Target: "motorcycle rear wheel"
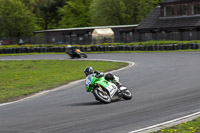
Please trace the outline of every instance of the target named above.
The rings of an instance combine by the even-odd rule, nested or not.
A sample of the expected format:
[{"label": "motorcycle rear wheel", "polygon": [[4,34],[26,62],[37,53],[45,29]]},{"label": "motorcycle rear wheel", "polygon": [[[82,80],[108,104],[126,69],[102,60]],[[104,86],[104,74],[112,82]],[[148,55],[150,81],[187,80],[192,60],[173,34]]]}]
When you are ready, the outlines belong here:
[{"label": "motorcycle rear wheel", "polygon": [[99,89],[98,87],[94,89],[93,93],[96,99],[103,103],[108,104],[111,102],[111,99],[107,92],[106,92],[100,88]]},{"label": "motorcycle rear wheel", "polygon": [[85,54],[83,53],[82,53],[82,57],[85,58],[89,57]]}]

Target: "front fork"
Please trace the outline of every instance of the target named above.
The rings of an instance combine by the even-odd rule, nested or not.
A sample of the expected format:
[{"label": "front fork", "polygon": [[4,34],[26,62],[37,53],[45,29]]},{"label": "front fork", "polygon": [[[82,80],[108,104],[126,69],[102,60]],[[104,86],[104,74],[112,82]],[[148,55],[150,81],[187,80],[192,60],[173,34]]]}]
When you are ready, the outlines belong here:
[{"label": "front fork", "polygon": [[122,88],[122,84],[119,82],[115,80],[113,82],[117,87],[118,91],[118,95],[121,99],[123,97],[122,93],[120,89],[121,86]]},{"label": "front fork", "polygon": [[[97,86],[99,91],[103,93],[101,94],[107,95],[109,94],[105,91],[103,89],[99,84],[94,85]],[[95,86],[93,89],[96,88]]]},{"label": "front fork", "polygon": [[118,88],[119,90],[120,88],[120,87],[124,86],[118,81],[114,80],[112,81]]},{"label": "front fork", "polygon": [[123,97],[123,93],[127,88],[124,86],[118,81],[115,81],[114,79],[113,83],[116,84],[117,88],[118,86],[118,91],[119,97],[123,98],[121,97]]}]

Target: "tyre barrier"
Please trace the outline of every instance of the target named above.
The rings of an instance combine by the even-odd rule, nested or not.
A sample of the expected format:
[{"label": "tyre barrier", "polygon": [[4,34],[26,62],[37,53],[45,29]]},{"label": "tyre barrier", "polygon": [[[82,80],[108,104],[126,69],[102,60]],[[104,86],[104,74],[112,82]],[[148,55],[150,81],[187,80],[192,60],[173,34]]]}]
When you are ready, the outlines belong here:
[{"label": "tyre barrier", "polygon": [[[143,45],[132,46],[126,45],[108,46],[100,46],[82,47],[73,47],[79,49],[83,52],[97,52],[114,51],[163,51],[178,50],[195,49],[200,49],[200,44],[196,43],[191,43],[187,44],[176,44],[160,45],[142,46]],[[54,52],[65,52],[67,48],[68,47],[28,47],[30,48],[22,47],[16,47],[12,48],[6,48],[0,49],[0,54],[6,54],[23,53],[37,53]]]}]

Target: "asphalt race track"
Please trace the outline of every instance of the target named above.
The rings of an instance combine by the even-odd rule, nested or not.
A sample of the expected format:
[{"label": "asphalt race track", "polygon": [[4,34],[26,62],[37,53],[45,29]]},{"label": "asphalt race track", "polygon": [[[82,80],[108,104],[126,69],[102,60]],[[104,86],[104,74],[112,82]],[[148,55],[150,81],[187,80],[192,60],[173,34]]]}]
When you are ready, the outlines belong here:
[{"label": "asphalt race track", "polygon": [[[121,101],[108,104],[101,104],[95,100],[92,94],[85,92],[84,81],[59,90],[51,92],[18,102],[2,106],[0,106],[0,133],[127,133],[138,129],[147,127],[174,119],[200,111],[200,53],[128,53],[126,54],[122,53],[120,54],[89,54],[89,59],[106,59],[132,61],[136,63],[133,67],[114,73],[121,78],[121,82],[127,86],[133,92],[133,99],[129,101]],[[29,55],[27,56],[18,56],[0,57],[0,61],[2,59],[68,59],[68,55]]]}]

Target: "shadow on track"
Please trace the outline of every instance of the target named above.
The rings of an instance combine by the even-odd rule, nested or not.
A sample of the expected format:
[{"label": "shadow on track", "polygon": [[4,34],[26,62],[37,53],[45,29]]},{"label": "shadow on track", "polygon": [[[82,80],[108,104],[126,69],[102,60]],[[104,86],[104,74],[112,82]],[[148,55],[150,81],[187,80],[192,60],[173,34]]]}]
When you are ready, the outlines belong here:
[{"label": "shadow on track", "polygon": [[62,106],[87,106],[100,105],[106,105],[100,102],[86,102],[84,103],[76,103],[65,105]]}]

